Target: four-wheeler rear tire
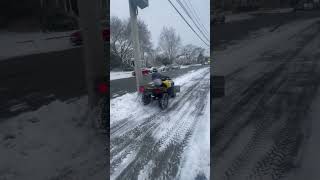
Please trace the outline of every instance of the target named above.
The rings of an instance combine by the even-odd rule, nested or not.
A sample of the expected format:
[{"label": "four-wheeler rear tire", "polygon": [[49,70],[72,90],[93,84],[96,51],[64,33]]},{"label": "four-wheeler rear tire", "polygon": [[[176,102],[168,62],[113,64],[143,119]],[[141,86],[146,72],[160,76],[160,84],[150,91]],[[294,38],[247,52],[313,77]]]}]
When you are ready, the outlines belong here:
[{"label": "four-wheeler rear tire", "polygon": [[150,103],[152,99],[151,100],[151,95],[143,94],[142,97],[142,101],[143,105],[147,105],[150,104]]},{"label": "four-wheeler rear tire", "polygon": [[159,105],[162,110],[166,109],[168,105],[169,97],[168,93],[164,93],[160,99],[159,100]]}]

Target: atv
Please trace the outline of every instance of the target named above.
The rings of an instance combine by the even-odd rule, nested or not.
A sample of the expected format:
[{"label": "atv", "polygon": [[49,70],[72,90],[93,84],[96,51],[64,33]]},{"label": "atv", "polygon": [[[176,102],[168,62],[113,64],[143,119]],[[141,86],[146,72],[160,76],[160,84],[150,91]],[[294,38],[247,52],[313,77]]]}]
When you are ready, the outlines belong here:
[{"label": "atv", "polygon": [[156,100],[158,101],[159,105],[159,107],[163,110],[167,108],[169,101],[170,96],[172,98],[176,97],[176,93],[180,92],[180,86],[176,86],[172,80],[168,77],[165,77],[161,79],[162,83],[162,85],[161,86],[157,86],[152,82],[146,85],[140,87],[140,91],[142,94],[142,103],[145,105],[147,105],[151,103],[151,101]]}]

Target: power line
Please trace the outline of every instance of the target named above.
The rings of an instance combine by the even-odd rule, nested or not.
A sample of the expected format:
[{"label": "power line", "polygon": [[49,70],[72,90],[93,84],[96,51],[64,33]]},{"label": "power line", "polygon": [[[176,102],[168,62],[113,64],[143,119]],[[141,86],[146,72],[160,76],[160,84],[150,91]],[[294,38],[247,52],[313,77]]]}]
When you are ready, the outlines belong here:
[{"label": "power line", "polygon": [[178,13],[181,17],[187,24],[192,30],[199,38],[201,41],[209,47],[211,46],[207,44],[198,34],[191,26],[186,20],[183,16],[179,11],[173,4],[170,0],[168,0],[171,5]]},{"label": "power line", "polygon": [[191,16],[187,9],[186,8],[180,0],[176,0],[186,13],[190,19],[191,19],[193,23],[203,36],[209,43],[211,41],[209,39],[199,27],[192,17]]},{"label": "power line", "polygon": [[[191,1],[187,1],[183,0],[183,1],[186,5],[186,6],[191,13],[191,14],[195,19],[198,24],[204,31],[207,36],[209,36],[209,33],[208,32],[202,23],[196,12],[194,10],[190,2]],[[190,3],[187,3],[188,2]]]},{"label": "power line", "polygon": [[190,9],[189,8],[189,12],[188,10],[184,4],[179,0],[176,0],[178,3],[182,8],[188,16],[199,31],[204,38],[209,42],[210,42],[210,41],[207,34],[206,35],[201,27],[199,27],[199,23],[196,19],[195,20],[192,16]]},{"label": "power line", "polygon": [[[187,0],[188,3],[186,3],[190,10],[191,9],[193,10],[190,12],[194,12],[193,13],[196,18],[200,23],[199,23],[203,28],[208,35],[210,34],[209,31],[208,32],[205,26],[204,26],[200,19],[198,15],[198,14],[200,14],[195,11],[195,7],[194,9],[191,2],[190,1],[190,0]],[[188,5],[189,2],[190,8]],[[184,2],[186,1],[184,0],[183,0]]]}]

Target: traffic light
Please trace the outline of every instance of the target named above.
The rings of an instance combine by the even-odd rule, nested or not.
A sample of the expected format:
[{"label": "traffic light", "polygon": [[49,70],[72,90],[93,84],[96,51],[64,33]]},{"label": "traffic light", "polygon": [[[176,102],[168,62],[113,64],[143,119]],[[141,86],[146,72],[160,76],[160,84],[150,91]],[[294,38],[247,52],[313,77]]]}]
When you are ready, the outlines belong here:
[{"label": "traffic light", "polygon": [[141,9],[143,9],[147,7],[148,7],[148,0],[134,0],[135,4]]}]

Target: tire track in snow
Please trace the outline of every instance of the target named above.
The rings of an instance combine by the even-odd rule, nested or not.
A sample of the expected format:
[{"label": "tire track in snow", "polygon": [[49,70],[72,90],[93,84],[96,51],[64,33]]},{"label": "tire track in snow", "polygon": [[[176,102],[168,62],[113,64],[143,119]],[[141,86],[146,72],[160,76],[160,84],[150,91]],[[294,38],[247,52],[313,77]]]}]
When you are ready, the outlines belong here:
[{"label": "tire track in snow", "polygon": [[[312,63],[304,58],[298,58],[299,63],[293,60],[298,56],[302,56],[319,32],[319,24],[317,23],[308,27],[312,29],[302,31],[307,34],[300,34],[302,41],[299,42],[300,46],[281,62],[271,61],[274,67],[263,74],[251,83],[246,90],[242,90],[238,93],[230,95],[239,100],[234,102],[224,102],[227,104],[232,104],[231,108],[224,112],[215,112],[225,114],[225,116],[219,116],[224,119],[224,124],[221,124],[215,128],[214,161],[216,162],[215,167],[216,172],[224,172],[214,174],[216,179],[279,179],[285,175],[289,170],[293,168],[296,155],[303,139],[303,134],[301,134],[301,121],[304,114],[306,113],[314,95],[318,84],[319,70],[314,70],[317,66],[316,59],[312,59]],[[230,164],[225,163],[223,166],[221,161],[226,159],[233,152],[232,147],[238,147],[237,142],[241,136],[245,138],[244,132],[252,130],[245,143],[240,146],[245,146],[236,154],[229,158]]]},{"label": "tire track in snow", "polygon": [[[210,86],[209,79],[209,69],[205,69],[200,75],[195,77],[181,88],[181,94],[171,101],[167,110],[156,113],[147,118],[142,119],[140,124],[127,132],[125,132],[120,136],[114,136],[111,134],[111,144],[117,144],[110,153],[111,155],[111,174],[114,174],[111,179],[137,179],[141,170],[143,170],[145,165],[149,164],[151,160],[156,166],[149,169],[152,171],[146,174],[152,179],[162,178],[171,179],[175,177],[178,171],[180,158],[185,146],[187,146],[189,137],[190,137],[193,131],[194,124],[197,123],[196,118],[198,116],[202,113],[206,96],[209,91]],[[166,129],[167,132],[163,133],[160,137],[155,136],[157,131],[163,123],[167,123],[171,126],[170,130]],[[123,159],[131,153],[136,154],[134,159],[129,162],[122,162]],[[122,129],[126,129],[118,124],[110,128],[112,133],[113,132],[112,128],[116,127],[118,132]],[[172,116],[177,116],[178,112],[183,112],[179,119],[172,118]],[[128,165],[125,168],[117,169],[118,166],[124,164]],[[120,122],[125,124],[125,121]]]}]

